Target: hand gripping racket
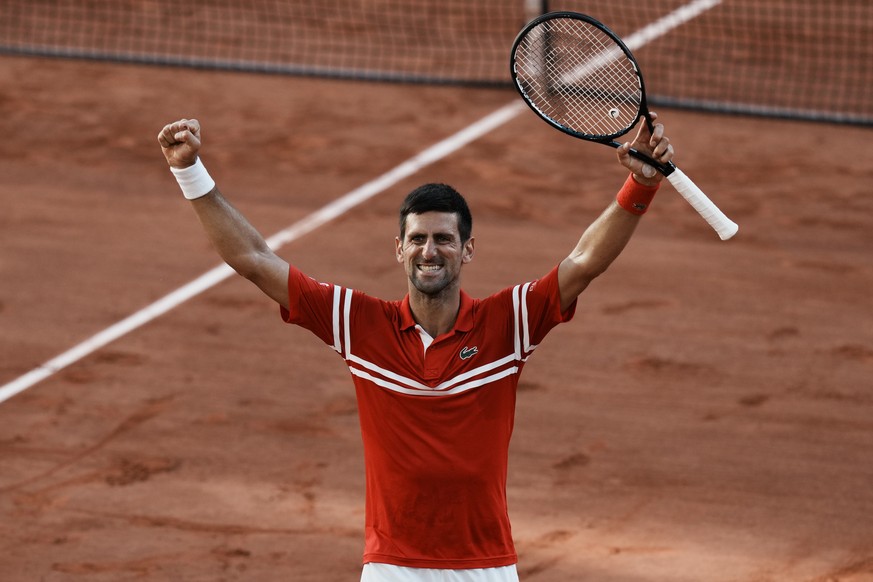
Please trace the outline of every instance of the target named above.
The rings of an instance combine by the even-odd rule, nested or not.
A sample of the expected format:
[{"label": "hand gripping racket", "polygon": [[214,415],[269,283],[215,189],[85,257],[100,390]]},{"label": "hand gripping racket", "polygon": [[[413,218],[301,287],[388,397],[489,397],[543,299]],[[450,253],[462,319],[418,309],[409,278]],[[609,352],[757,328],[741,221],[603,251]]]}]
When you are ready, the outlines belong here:
[{"label": "hand gripping racket", "polygon": [[[618,148],[621,144],[614,139],[630,132],[642,114],[651,132],[652,122],[646,100],[644,82],[635,58],[620,38],[600,22],[586,15],[572,12],[552,12],[534,19],[521,30],[514,42],[511,53],[511,73],[516,87],[524,100],[534,112],[551,125],[572,136]],[[738,225],[725,216],[705,194],[680,170],[672,163],[663,164],[632,148],[630,154],[657,169],[725,241],[738,232]]]}]

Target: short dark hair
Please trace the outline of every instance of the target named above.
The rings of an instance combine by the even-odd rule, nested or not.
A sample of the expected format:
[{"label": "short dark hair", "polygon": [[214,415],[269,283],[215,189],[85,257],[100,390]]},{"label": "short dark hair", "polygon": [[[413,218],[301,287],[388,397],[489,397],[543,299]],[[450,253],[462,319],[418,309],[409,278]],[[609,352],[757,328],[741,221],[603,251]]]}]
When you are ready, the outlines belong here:
[{"label": "short dark hair", "polygon": [[466,201],[460,193],[449,185],[440,183],[429,183],[418,187],[407,195],[400,209],[399,218],[401,240],[405,237],[406,219],[409,214],[421,214],[432,211],[451,213],[457,215],[459,234],[462,242],[469,240],[472,234],[472,216]]}]

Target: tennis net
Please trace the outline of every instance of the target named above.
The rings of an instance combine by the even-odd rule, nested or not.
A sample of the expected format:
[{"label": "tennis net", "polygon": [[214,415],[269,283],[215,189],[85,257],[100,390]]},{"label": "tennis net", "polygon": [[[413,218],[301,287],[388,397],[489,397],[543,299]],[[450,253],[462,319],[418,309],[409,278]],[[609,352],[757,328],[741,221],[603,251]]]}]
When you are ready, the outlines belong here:
[{"label": "tennis net", "polygon": [[114,61],[386,81],[509,86],[508,53],[515,36],[528,19],[548,10],[578,10],[599,19],[625,39],[635,39],[633,49],[643,71],[651,103],[716,111],[867,125],[873,125],[873,2],[866,0],[654,0],[647,2],[632,0],[234,0],[3,0],[0,4],[0,53],[23,55],[98,59]]}]

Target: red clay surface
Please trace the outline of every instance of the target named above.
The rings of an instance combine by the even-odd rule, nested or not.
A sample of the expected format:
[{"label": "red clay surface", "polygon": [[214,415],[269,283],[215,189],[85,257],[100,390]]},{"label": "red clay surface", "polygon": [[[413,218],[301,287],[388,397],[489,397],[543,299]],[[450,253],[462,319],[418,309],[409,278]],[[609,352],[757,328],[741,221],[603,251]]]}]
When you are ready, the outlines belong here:
[{"label": "red clay surface", "polygon": [[[575,321],[556,330],[535,354],[522,381],[509,475],[510,508],[524,582],[870,582],[873,578],[873,225],[869,129],[661,111],[677,150],[677,162],[742,227],[736,239],[725,243],[666,185],[624,255],[582,297]],[[4,582],[161,580],[352,581],[359,577],[363,532],[363,468],[354,397],[346,368],[332,351],[306,332],[281,323],[276,308],[246,281],[231,279],[0,405],[0,577]],[[5,57],[0,63],[0,384],[7,383],[219,264],[168,171],[154,137],[164,122],[195,115],[204,123],[204,160],[224,191],[268,236],[517,97],[507,91],[399,86]],[[406,192],[423,181],[446,180],[466,194],[474,210],[477,257],[465,271],[465,288],[476,297],[542,274],[565,256],[625,178],[611,150],[565,137],[527,113],[280,252],[311,275],[387,298],[401,298],[406,281],[393,256],[397,204]]]}]

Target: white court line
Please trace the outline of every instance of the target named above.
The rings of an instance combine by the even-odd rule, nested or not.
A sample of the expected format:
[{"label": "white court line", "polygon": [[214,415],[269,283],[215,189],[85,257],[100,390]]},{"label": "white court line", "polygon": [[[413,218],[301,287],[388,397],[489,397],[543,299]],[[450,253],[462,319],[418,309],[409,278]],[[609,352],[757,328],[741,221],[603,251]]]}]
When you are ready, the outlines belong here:
[{"label": "white court line", "polygon": [[623,39],[628,48],[633,51],[651,42],[664,35],[671,30],[695,18],[705,12],[721,4],[722,0],[696,0],[678,8],[665,16]]},{"label": "white court line", "polygon": [[[634,33],[622,39],[628,49],[632,52],[646,45],[709,10],[721,4],[722,0],[694,0],[646,26]],[[623,57],[623,52],[616,47],[611,50],[585,63],[561,78],[564,83],[578,82],[584,79],[594,71],[619,57]]]},{"label": "white court line", "polygon": [[[524,109],[523,102],[517,101],[504,106],[451,136],[435,144],[384,174],[346,194],[267,239],[268,246],[275,249],[296,240],[387,189],[398,182],[458,150],[509,121]],[[235,273],[228,265],[222,264],[137,312],[118,322],[18,378],[0,387],[0,403],[46,379],[104,346],[166,313],[182,303],[204,292]]]},{"label": "white court line", "polygon": [[[366,183],[267,239],[267,243],[274,249],[296,240],[378,194],[421,169],[449,155],[514,118],[524,109],[523,102],[517,101],[506,105],[453,135],[439,142],[373,180]],[[211,288],[234,273],[229,266],[222,264],[139,311],[109,327],[20,377],[0,387],[0,403],[29,388],[119,338],[166,313],[182,303]],[[694,0],[628,37],[626,43],[632,51],[719,4],[723,0]]]}]

